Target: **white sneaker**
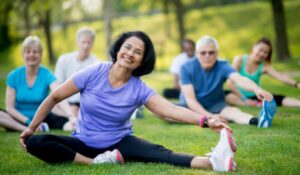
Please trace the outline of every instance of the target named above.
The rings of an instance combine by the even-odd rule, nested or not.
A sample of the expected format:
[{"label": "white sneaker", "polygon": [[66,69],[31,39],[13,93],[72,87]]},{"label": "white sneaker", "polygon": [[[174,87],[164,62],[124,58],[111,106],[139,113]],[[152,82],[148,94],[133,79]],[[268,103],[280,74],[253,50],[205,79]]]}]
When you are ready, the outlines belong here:
[{"label": "white sneaker", "polygon": [[43,122],[42,124],[41,122],[40,128],[39,128],[41,132],[49,132],[50,128],[49,130],[49,125],[47,123]]},{"label": "white sneaker", "polygon": [[118,149],[114,149],[113,151],[107,151],[103,153],[96,156],[93,161],[92,164],[96,164],[109,163],[113,164],[117,163],[124,164],[124,160],[121,154]]},{"label": "white sneaker", "polygon": [[236,164],[234,160],[234,154],[236,151],[236,147],[237,149],[236,143],[230,131],[224,128],[223,130],[222,128],[220,135],[220,139],[218,143],[211,153],[208,155],[210,156],[209,159],[212,165],[213,169],[213,170],[221,172],[226,172],[235,170]]}]

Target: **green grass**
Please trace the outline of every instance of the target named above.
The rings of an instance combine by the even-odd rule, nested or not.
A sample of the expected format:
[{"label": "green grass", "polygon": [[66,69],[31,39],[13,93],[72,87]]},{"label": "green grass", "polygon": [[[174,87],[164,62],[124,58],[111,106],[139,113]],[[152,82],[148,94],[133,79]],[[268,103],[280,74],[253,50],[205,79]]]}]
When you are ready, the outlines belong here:
[{"label": "green grass", "polygon": [[[238,146],[238,150],[235,157],[239,168],[235,174],[296,174],[300,172],[300,149],[299,128],[300,116],[299,109],[279,107],[273,123],[273,127],[269,129],[261,129],[251,126],[243,126],[234,124],[230,124],[234,131]],[[89,166],[67,163],[59,165],[51,165],[43,162],[21,150],[18,141],[19,132],[6,132],[0,128],[0,174],[102,174],[141,174],[145,175],[162,174],[217,174],[212,171],[183,168],[164,164],[129,162],[124,165],[105,165]],[[153,142],[161,144],[175,151],[192,154],[199,155],[209,152],[211,147],[215,146],[220,136],[208,129],[202,129],[196,126],[177,124],[169,124],[161,120],[146,110],[144,119],[133,120],[135,135]],[[146,83],[160,92],[165,87],[171,84],[171,76],[164,72],[156,72],[143,78]],[[295,97],[300,98],[299,90],[284,85],[268,77],[264,77],[262,86],[267,89],[273,89],[275,92]],[[243,108],[243,110],[254,115],[258,114],[259,108]],[[52,134],[58,134],[69,135],[69,132],[55,131],[51,131]],[[0,98],[4,100],[4,95],[2,92]],[[0,84],[0,88],[3,88],[4,84]],[[1,107],[4,107],[2,102]]]},{"label": "green grass", "polygon": [[[235,158],[239,167],[235,174],[300,174],[300,149],[299,128],[300,116],[299,109],[279,107],[271,129],[259,129],[255,127],[230,124],[233,129],[238,145],[238,150]],[[231,60],[235,54],[248,53],[251,49],[252,45],[259,37],[264,35],[270,37],[274,43],[274,33],[270,3],[266,1],[261,1],[240,5],[210,8],[190,11],[186,16],[187,36],[196,40],[202,35],[207,34],[215,36],[220,41],[221,57]],[[217,174],[211,171],[182,168],[162,164],[127,163],[123,166],[115,165],[84,166],[66,163],[61,165],[49,165],[29,155],[21,150],[18,141],[19,133],[13,132],[6,132],[0,127],[0,174],[105,174],[145,174]],[[159,119],[147,111],[144,119],[134,121],[134,127],[135,135],[170,148],[175,151],[199,155],[209,152],[211,147],[215,146],[219,136],[208,129],[201,129],[197,126],[183,125],[171,125]],[[162,14],[151,16],[145,16],[136,18],[126,17],[113,21],[114,37],[123,31],[134,30],[142,30],[148,33],[154,41],[158,57],[156,66],[158,70],[167,70],[172,59],[178,52],[175,16],[171,16],[171,38],[167,38],[163,28],[165,22]],[[284,1],[288,33],[291,52],[293,56],[293,60],[287,64],[274,62],[276,68],[283,71],[294,70],[299,70],[300,48],[300,23],[296,21],[300,18],[300,1]],[[80,24],[69,27],[65,37],[59,29],[53,33],[55,51],[57,56],[75,48],[75,33],[77,28],[84,25],[95,27],[97,35],[93,52],[102,59],[106,59],[105,53],[103,25],[97,22],[90,24]],[[17,66],[22,65],[21,48],[21,42],[0,53],[0,107],[4,109],[5,99],[5,80],[8,72]],[[300,99],[299,90],[267,77],[262,78],[262,87],[272,92],[290,96]],[[165,72],[155,72],[142,78],[160,94],[163,88],[172,86],[171,76]],[[258,114],[259,108],[243,108],[243,110],[254,115]],[[42,41],[46,42],[41,30],[32,32],[42,37]],[[71,133],[59,131],[52,131],[50,133],[68,135]],[[43,64],[47,64],[47,49],[44,53]],[[300,81],[299,76],[296,80]]]}]

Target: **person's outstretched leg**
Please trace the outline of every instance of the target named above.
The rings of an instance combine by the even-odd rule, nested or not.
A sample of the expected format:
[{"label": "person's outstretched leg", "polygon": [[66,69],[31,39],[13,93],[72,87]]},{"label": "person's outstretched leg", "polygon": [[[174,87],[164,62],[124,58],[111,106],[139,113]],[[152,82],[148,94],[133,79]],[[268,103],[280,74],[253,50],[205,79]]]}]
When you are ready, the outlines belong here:
[{"label": "person's outstretched leg", "polygon": [[296,107],[300,108],[300,100],[294,98],[288,97],[284,97],[286,98],[283,98],[282,102],[282,106],[291,107]]},{"label": "person's outstretched leg", "polygon": [[100,153],[100,151],[87,147],[84,143],[79,140],[75,138],[66,136],[46,135],[36,135],[29,137],[26,141],[26,148],[29,153],[46,162],[51,163],[74,162],[83,163],[87,164],[91,163],[93,159],[96,155]]},{"label": "person's outstretched leg", "polygon": [[24,131],[26,128],[26,126],[13,119],[11,116],[6,113],[2,111],[0,111],[0,126],[11,130],[18,131]]},{"label": "person's outstretched leg", "polygon": [[255,118],[254,117],[254,116],[248,113],[246,113],[240,110],[239,108],[235,107],[225,107],[220,113],[221,116],[228,120],[238,124],[250,124],[251,119]]},{"label": "person's outstretched leg", "polygon": [[241,100],[241,98],[237,95],[233,93],[230,93],[226,95],[225,98],[226,103],[230,104],[228,105],[239,106],[247,106],[247,103],[246,102]]},{"label": "person's outstretched leg", "polygon": [[[220,162],[218,158],[216,158],[216,154],[214,152],[213,160],[209,160],[212,158],[207,157],[203,157],[188,155],[186,154],[176,153],[160,145],[151,143],[149,142],[133,136],[127,136],[119,142],[116,146],[120,151],[126,161],[136,161],[149,162],[166,163],[178,166],[197,168],[203,168],[208,169],[212,168],[218,170],[217,166],[222,166],[219,164],[225,165],[224,160],[223,163],[218,163]],[[220,150],[217,152],[223,152],[219,149],[225,145],[222,140],[222,144],[215,150]],[[232,164],[232,166],[227,166],[234,169],[233,162],[227,162]],[[224,156],[223,154],[217,153],[217,156],[220,157]],[[225,146],[226,150],[230,148]],[[212,166],[212,161],[215,163]],[[227,138],[225,138],[225,136],[223,140]]]}]

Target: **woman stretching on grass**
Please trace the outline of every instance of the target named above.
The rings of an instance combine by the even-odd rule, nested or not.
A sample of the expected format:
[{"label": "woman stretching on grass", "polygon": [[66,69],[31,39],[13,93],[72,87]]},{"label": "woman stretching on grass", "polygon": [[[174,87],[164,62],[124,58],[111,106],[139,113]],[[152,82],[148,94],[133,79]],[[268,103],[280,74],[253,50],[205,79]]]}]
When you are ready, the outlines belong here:
[{"label": "woman stretching on grass", "polygon": [[[269,39],[263,37],[259,40],[256,43],[253,47],[251,55],[238,56],[234,59],[233,66],[241,75],[246,77],[254,81],[258,85],[259,85],[261,74],[267,74],[287,84],[295,87],[300,89],[300,83],[287,75],[283,73],[276,71],[271,65],[272,47],[271,43]],[[236,87],[233,83],[229,81],[229,86],[231,89],[232,93],[229,93],[226,97],[226,101],[231,104],[239,106],[252,106],[259,105],[260,103],[255,94],[251,92],[245,90],[239,87]],[[274,94],[274,99],[278,107],[279,106],[300,107],[300,100],[294,98],[288,97],[281,95]]]},{"label": "woman stretching on grass", "polygon": [[[69,162],[89,164],[110,163],[122,163],[126,161],[161,162],[179,166],[198,168],[211,168],[217,171],[231,171],[237,169],[233,157],[236,149],[235,142],[231,135],[231,130],[227,125],[216,119],[199,115],[187,109],[175,105],[169,102],[156,93],[153,89],[144,84],[139,77],[151,73],[155,64],[155,53],[152,42],[145,33],[138,31],[124,33],[119,37],[110,49],[110,55],[113,62],[100,63],[80,72],[63,84],[56,90],[43,102],[30,125],[20,136],[20,142],[23,148],[33,155],[49,163],[56,163]],[[221,137],[218,144],[208,158],[176,153],[159,145],[151,143],[134,136],[130,117],[134,110],[144,104],[151,111],[163,118],[169,118],[180,121],[205,127],[209,127],[213,130],[221,133]],[[55,104],[78,92],[81,92],[81,106],[76,129],[72,136],[42,135],[33,135],[35,130]]]},{"label": "woman stretching on grass", "polygon": [[[5,102],[6,106],[6,110],[0,110],[0,126],[13,131],[24,131],[31,122],[39,106],[47,96],[50,90],[54,90],[58,85],[55,76],[46,68],[40,65],[42,57],[42,47],[40,39],[35,36],[29,36],[24,40],[22,48],[22,54],[24,62],[24,66],[19,67],[10,72],[7,78],[6,97]],[[62,113],[66,114],[66,117],[61,116],[51,113],[47,114],[44,123],[39,127],[35,127],[42,131],[47,131],[49,128],[69,130],[73,130],[74,128],[73,124],[76,119],[72,114],[71,107],[65,102],[61,102],[58,106]]]}]

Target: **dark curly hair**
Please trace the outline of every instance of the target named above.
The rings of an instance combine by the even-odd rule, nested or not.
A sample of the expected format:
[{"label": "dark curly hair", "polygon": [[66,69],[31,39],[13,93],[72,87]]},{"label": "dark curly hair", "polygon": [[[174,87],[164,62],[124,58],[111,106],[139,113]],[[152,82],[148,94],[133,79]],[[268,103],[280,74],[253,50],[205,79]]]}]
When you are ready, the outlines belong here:
[{"label": "dark curly hair", "polygon": [[114,64],[117,60],[117,54],[119,51],[122,45],[128,38],[132,37],[136,37],[143,41],[145,47],[144,54],[141,65],[132,72],[132,75],[137,77],[151,73],[154,69],[155,64],[156,60],[156,56],[153,44],[151,40],[144,32],[140,31],[130,31],[132,32],[128,32],[122,33],[112,45],[110,48],[109,53],[111,58]]}]

